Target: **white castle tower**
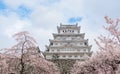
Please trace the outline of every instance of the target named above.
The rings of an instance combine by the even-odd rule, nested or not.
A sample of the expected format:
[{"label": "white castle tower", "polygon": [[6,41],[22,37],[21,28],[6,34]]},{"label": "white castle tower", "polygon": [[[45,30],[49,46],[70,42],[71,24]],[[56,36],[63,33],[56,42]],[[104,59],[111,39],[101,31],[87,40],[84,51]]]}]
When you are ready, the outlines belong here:
[{"label": "white castle tower", "polygon": [[74,25],[65,25],[59,24],[61,25],[57,27],[57,29],[58,33],[53,33],[54,40],[53,38],[53,40],[49,39],[50,43],[49,46],[46,46],[47,50],[45,51],[45,55],[46,59],[50,60],[55,59],[61,59],[65,60],[63,59],[78,60],[84,60],[88,59],[91,55],[92,54],[91,49],[91,45],[88,44],[88,39],[84,39],[85,35],[85,33],[80,33],[80,29],[81,27],[76,24]]}]

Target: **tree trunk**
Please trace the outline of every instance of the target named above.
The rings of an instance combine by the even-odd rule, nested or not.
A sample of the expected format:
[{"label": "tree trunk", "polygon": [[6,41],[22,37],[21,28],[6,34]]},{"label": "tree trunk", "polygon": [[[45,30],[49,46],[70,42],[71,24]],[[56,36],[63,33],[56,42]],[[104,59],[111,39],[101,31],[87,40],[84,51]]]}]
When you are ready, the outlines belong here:
[{"label": "tree trunk", "polygon": [[23,74],[24,72],[24,66],[23,59],[21,59],[21,67],[20,74]]},{"label": "tree trunk", "polygon": [[19,60],[21,60],[20,65],[21,63],[21,69],[20,74],[24,74],[24,64],[23,60],[24,50],[24,46],[26,42],[26,36],[24,34],[25,39],[24,43],[22,45],[21,55],[21,59]]}]

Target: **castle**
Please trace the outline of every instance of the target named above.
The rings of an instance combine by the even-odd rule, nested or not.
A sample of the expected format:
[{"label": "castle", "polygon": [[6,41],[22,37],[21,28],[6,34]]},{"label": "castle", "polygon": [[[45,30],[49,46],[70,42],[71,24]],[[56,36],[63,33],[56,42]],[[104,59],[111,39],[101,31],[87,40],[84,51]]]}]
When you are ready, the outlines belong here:
[{"label": "castle", "polygon": [[53,35],[54,39],[49,39],[50,44],[48,45],[46,45],[45,58],[49,60],[54,59],[68,59],[75,60],[79,60],[83,61],[87,59],[91,56],[92,52],[91,51],[91,45],[88,44],[88,39],[84,39],[85,35],[85,33],[81,33],[80,31],[81,27],[77,25],[79,24],[69,25],[64,25],[60,24],[60,26],[57,26],[57,29],[58,33],[53,33]]}]

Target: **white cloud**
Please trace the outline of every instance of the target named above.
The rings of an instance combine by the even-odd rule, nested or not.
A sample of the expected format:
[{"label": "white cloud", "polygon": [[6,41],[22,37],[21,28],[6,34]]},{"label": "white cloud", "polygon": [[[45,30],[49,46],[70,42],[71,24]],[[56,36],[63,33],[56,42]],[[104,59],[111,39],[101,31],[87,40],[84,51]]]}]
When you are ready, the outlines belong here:
[{"label": "white cloud", "polygon": [[32,23],[36,25],[37,26],[39,26],[47,28],[52,28],[52,27],[57,25],[59,23],[63,21],[64,21],[64,15],[61,13],[57,11],[50,9],[47,7],[39,6],[38,8],[37,6],[31,15],[30,18]]},{"label": "white cloud", "polygon": [[21,19],[21,17],[20,17],[14,12],[10,12],[9,15],[5,16],[6,15],[0,15],[0,19],[2,21],[0,23],[1,27],[0,31],[1,29],[1,34],[5,35],[10,37],[12,35],[17,32],[18,32],[27,28],[30,28],[28,27],[32,24],[31,23],[28,19]]},{"label": "white cloud", "polygon": [[15,23],[14,21],[13,25],[8,26],[5,30],[5,34],[10,37],[16,33],[22,31],[27,29],[25,28],[27,28],[32,24],[30,22],[22,20],[15,20]]},{"label": "white cloud", "polygon": [[49,39],[52,38],[52,32],[53,34],[54,30],[48,30],[38,27],[40,28],[36,28],[32,29],[33,30],[29,32],[32,34],[32,35],[36,40],[38,44],[37,44],[43,52],[45,49],[45,45],[49,45]]}]

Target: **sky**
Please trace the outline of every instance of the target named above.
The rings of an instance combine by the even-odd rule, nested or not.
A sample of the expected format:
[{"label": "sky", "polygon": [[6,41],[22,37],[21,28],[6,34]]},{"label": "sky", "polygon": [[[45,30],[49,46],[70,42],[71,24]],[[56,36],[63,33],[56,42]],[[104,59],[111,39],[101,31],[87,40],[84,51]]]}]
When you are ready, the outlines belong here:
[{"label": "sky", "polygon": [[106,24],[104,18],[104,16],[108,16],[114,19],[115,19],[118,17],[120,17],[120,0],[0,0],[0,49],[5,48],[9,48],[16,44],[16,42],[12,36],[16,33],[22,31],[29,31],[31,34],[36,40],[38,44],[37,44],[43,52],[45,49],[45,45],[49,45],[49,39],[53,39],[52,33],[57,33],[57,26],[60,26],[60,22],[61,23],[65,25],[74,24],[78,23],[79,26],[81,26],[81,33],[85,33],[85,39],[89,39],[89,45],[92,45],[92,51],[97,51],[98,48],[97,47],[95,44],[94,39],[96,39],[100,34],[104,34],[105,32],[105,30],[101,27]]}]

